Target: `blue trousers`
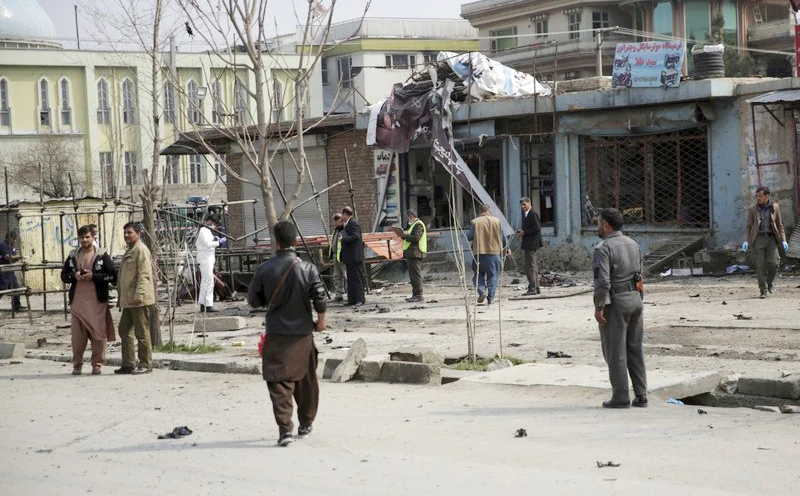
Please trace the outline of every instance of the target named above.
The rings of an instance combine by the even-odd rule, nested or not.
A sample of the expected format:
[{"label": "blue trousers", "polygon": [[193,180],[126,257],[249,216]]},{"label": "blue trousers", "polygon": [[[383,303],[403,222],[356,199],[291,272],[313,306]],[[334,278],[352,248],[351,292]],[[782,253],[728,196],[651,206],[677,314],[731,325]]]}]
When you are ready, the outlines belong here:
[{"label": "blue trousers", "polygon": [[475,285],[477,276],[477,282],[478,294],[482,295],[486,294],[489,303],[493,302],[495,297],[496,289],[501,267],[501,259],[500,255],[479,255],[477,262],[473,261],[472,265],[473,271],[473,285]]}]

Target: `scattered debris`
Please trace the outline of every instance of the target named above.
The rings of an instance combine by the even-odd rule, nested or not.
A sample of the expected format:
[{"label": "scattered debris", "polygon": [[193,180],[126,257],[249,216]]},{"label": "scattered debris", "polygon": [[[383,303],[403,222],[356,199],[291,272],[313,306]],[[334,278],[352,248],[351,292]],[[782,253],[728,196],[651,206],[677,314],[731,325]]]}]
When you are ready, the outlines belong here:
[{"label": "scattered debris", "polygon": [[752,317],[743,315],[744,314],[734,314],[733,316],[737,318],[737,320],[752,320]]},{"label": "scattered debris", "polygon": [[388,328],[387,331],[390,332],[395,333],[396,331],[396,329],[394,328]]},{"label": "scattered debris", "polygon": [[689,295],[690,298],[696,298],[700,297],[700,294],[698,293],[699,294]]},{"label": "scattered debris", "polygon": [[343,331],[343,332],[347,333],[354,332],[353,330],[345,328]]},{"label": "scattered debris", "polygon": [[697,413],[702,415],[703,414],[707,414],[708,412],[702,409],[698,409],[697,412]]},{"label": "scattered debris", "polygon": [[428,300],[428,303],[438,303],[438,300],[434,299],[430,299],[432,300]]},{"label": "scattered debris", "polygon": [[378,313],[390,313],[391,310],[387,307],[379,307],[378,309]]},{"label": "scattered debris", "polygon": [[[333,341],[332,337],[328,336],[325,336],[323,339],[323,343],[325,344],[329,344],[333,342]],[[347,332],[346,330],[345,332]]]},{"label": "scattered debris", "polygon": [[[519,284],[521,279],[515,278],[513,279],[512,279],[510,284],[514,285],[515,284]],[[799,285],[798,287],[800,287]]]},{"label": "scattered debris", "polygon": [[527,437],[527,431],[523,428],[521,428],[516,431],[515,432],[515,437],[518,438]]},{"label": "scattered debris", "polygon": [[611,467],[618,467],[622,464],[618,463],[614,463],[613,461],[604,462],[596,461],[598,468]]},{"label": "scattered debris", "polygon": [[791,405],[781,405],[780,408],[781,413],[800,413],[800,407]]},{"label": "scattered debris", "polygon": [[722,305],[727,305],[727,302],[726,301],[722,301]]},{"label": "scattered debris", "polygon": [[518,347],[523,346],[519,343],[509,343],[508,346],[511,347]]},{"label": "scattered debris", "polygon": [[551,351],[547,351],[547,357],[545,358],[573,358],[569,355],[561,351],[557,351],[555,352]]},{"label": "scattered debris", "polygon": [[171,431],[163,435],[159,435],[157,439],[178,439],[190,435],[193,431],[186,426],[176,427]]},{"label": "scattered debris", "polygon": [[36,339],[37,347],[41,347],[47,343],[47,341],[46,337],[44,337]]},{"label": "scattered debris", "polygon": [[685,405],[685,403],[680,400],[674,398],[670,398],[665,402],[669,404],[681,405]]}]

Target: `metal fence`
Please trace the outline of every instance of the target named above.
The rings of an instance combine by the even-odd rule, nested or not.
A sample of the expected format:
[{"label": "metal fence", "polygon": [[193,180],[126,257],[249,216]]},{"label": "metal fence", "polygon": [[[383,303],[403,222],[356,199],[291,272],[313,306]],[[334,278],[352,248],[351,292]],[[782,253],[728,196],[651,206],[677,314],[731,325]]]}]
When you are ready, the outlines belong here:
[{"label": "metal fence", "polygon": [[[708,145],[706,127],[698,127],[676,132],[644,136],[608,137],[584,137],[582,149],[582,190],[596,207],[615,207],[622,211],[626,224],[673,225],[692,227],[708,227],[710,214]],[[590,224],[594,221],[584,212],[584,224]]]}]

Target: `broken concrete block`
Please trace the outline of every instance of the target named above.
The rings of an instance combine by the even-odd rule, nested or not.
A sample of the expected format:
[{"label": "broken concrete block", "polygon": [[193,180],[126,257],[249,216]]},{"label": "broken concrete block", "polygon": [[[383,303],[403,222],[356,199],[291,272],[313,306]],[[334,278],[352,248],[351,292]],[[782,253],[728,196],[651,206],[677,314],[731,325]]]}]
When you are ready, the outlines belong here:
[{"label": "broken concrete block", "polygon": [[379,381],[383,364],[383,362],[377,361],[368,361],[364,360],[361,363],[355,376],[356,379],[366,382],[374,382]]},{"label": "broken concrete block", "polygon": [[246,326],[246,319],[243,317],[235,316],[213,317],[206,317],[204,323],[201,315],[195,322],[194,331],[197,332],[217,332],[230,331],[244,329]]},{"label": "broken concrete block", "polygon": [[324,360],[322,375],[322,379],[330,379],[332,376],[335,369],[341,364],[343,360],[338,358],[329,358]]},{"label": "broken concrete block", "polygon": [[363,359],[367,354],[367,345],[363,338],[359,338],[352,343],[345,358],[334,371],[330,379],[334,382],[342,383],[351,380],[355,375]]},{"label": "broken concrete block", "polygon": [[779,413],[781,412],[780,408],[773,406],[758,405],[753,408],[756,410],[775,413]]},{"label": "broken concrete block", "polygon": [[392,361],[398,361],[418,363],[423,363],[431,365],[435,365],[441,367],[444,363],[444,356],[440,353],[434,350],[422,348],[408,347],[389,353],[390,359]]},{"label": "broken concrete block", "polygon": [[25,348],[24,344],[20,343],[4,342],[0,342],[0,359],[25,358]]},{"label": "broken concrete block", "polygon": [[503,358],[495,358],[492,362],[487,365],[487,371],[493,371],[511,367],[514,365],[510,360]]},{"label": "broken concrete block", "polygon": [[737,391],[741,394],[754,395],[779,398],[791,399],[795,400],[800,399],[800,377],[790,377],[779,379],[753,378],[743,377],[739,379]]},{"label": "broken concrete block", "polygon": [[380,375],[381,382],[416,384],[422,384],[441,385],[441,371],[439,367],[434,366],[422,363],[395,361],[390,361],[383,364]]},{"label": "broken concrete block", "polygon": [[741,377],[741,374],[733,374],[735,375],[730,375],[720,380],[719,387],[728,394],[732,394],[736,393],[738,386],[738,382]]},{"label": "broken concrete block", "polygon": [[780,408],[781,413],[800,413],[800,407],[791,405],[781,405]]}]

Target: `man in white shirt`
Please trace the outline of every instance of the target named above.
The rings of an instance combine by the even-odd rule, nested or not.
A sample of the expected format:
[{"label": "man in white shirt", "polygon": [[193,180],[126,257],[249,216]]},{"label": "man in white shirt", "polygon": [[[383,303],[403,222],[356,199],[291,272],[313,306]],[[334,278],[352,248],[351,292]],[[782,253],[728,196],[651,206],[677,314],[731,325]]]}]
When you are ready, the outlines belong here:
[{"label": "man in white shirt", "polygon": [[209,214],[205,220],[205,225],[200,228],[197,235],[195,243],[196,253],[196,258],[201,274],[201,279],[198,294],[198,301],[201,312],[218,312],[213,308],[214,288],[214,277],[213,273],[215,264],[215,248],[219,246],[224,246],[228,243],[226,237],[218,237],[211,231],[216,229],[219,223],[218,217],[213,214]]}]

